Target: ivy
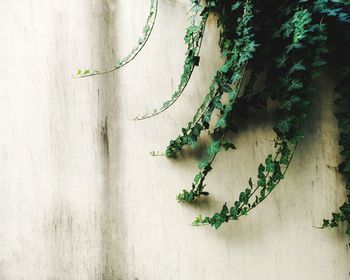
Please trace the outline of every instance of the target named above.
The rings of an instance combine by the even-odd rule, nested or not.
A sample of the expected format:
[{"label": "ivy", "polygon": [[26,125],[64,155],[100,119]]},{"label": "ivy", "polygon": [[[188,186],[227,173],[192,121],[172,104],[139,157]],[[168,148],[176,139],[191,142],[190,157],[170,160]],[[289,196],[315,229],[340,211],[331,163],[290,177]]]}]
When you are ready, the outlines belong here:
[{"label": "ivy", "polygon": [[[186,33],[184,40],[187,46],[187,51],[182,74],[177,89],[173,94],[170,99],[164,102],[161,107],[150,112],[134,118],[136,120],[142,120],[150,118],[157,115],[161,113],[167,109],[174,104],[181,95],[185,89],[190,79],[195,67],[199,65],[200,58],[199,55],[201,47],[206,24],[209,14],[206,9],[203,9],[198,1],[193,1],[193,6],[191,10],[193,14],[190,18],[191,25],[187,28]],[[197,23],[199,13],[202,19]]]},{"label": "ivy", "polygon": [[347,221],[347,226],[346,233],[350,235],[350,120],[349,108],[350,102],[350,87],[349,83],[350,75],[350,61],[345,60],[341,62],[344,66],[340,68],[339,75],[338,84],[335,90],[339,94],[335,102],[338,108],[338,112],[335,114],[338,120],[338,124],[340,132],[339,144],[342,148],[341,153],[343,159],[338,168],[339,172],[346,178],[346,182],[345,187],[348,192],[347,199],[339,209],[339,212],[332,213],[332,219],[324,219],[322,228],[331,228],[339,226],[340,223]]},{"label": "ivy", "polygon": [[[190,203],[210,194],[205,190],[205,181],[212,169],[212,165],[220,151],[236,150],[236,146],[227,139],[228,132],[239,133],[239,126],[251,112],[257,110],[266,110],[267,102],[272,99],[276,105],[273,129],[276,135],[274,141],[274,150],[258,165],[256,175],[249,178],[238,193],[237,199],[230,205],[224,202],[222,207],[207,217],[200,215],[193,221],[193,225],[209,225],[217,229],[226,223],[237,220],[247,215],[267,198],[285,178],[297,148],[303,137],[303,126],[307,120],[312,97],[318,95],[313,84],[320,74],[320,69],[330,63],[338,72],[338,83],[335,89],[336,95],[335,103],[338,108],[336,114],[340,133],[339,138],[342,160],[337,168],[346,180],[347,198],[338,211],[334,211],[330,219],[324,219],[322,228],[334,228],[345,222],[347,226],[346,234],[350,234],[350,59],[348,52],[350,45],[350,0],[290,0],[286,1],[258,0],[191,0],[192,4],[190,22],[185,35],[185,42],[187,49],[183,70],[178,87],[171,97],[158,108],[134,119],[140,120],[150,118],[169,108],[181,96],[190,80],[193,71],[200,61],[199,54],[208,17],[212,15],[216,18],[220,34],[219,45],[223,60],[222,64],[217,70],[202,104],[195,110],[192,119],[183,127],[179,136],[171,140],[165,151],[165,157],[176,158],[185,146],[194,150],[203,132],[207,132],[212,138],[205,157],[198,164],[198,171],[190,186],[177,195],[177,201]],[[158,0],[152,0],[152,6],[141,45],[146,42],[152,30],[157,10]],[[119,63],[120,67],[131,61],[142,48],[135,47],[131,54]],[[78,76],[87,76],[104,73],[79,70]],[[219,115],[215,123],[212,115]]]},{"label": "ivy", "polygon": [[158,10],[158,4],[159,0],[151,0],[151,6],[147,20],[143,30],[142,36],[138,40],[137,44],[133,48],[127,56],[117,61],[116,65],[111,69],[101,71],[93,69],[78,69],[75,77],[80,78],[94,76],[104,74],[111,73],[123,67],[132,61],[141,51],[146,44],[153,30],[156,21]]}]

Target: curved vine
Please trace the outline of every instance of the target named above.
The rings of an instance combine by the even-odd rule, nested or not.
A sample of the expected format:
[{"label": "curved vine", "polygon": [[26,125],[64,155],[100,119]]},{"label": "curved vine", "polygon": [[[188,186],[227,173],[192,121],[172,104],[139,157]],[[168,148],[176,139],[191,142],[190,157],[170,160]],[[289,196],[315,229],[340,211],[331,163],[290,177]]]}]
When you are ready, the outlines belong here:
[{"label": "curved vine", "polygon": [[127,56],[119,60],[113,68],[106,70],[101,71],[93,69],[78,69],[75,78],[82,78],[99,75],[104,74],[111,73],[121,68],[131,62],[141,51],[146,44],[153,30],[156,21],[158,10],[158,4],[159,0],[151,0],[151,6],[149,14],[145,25],[143,29],[143,34],[139,39],[137,44],[133,48]]},{"label": "curved vine", "polygon": [[[199,61],[200,59],[199,55],[201,47],[206,24],[209,15],[207,10],[202,8],[198,1],[194,1],[193,6],[191,10],[193,14],[190,18],[191,25],[187,28],[185,37],[184,39],[187,46],[187,50],[183,70],[178,87],[169,100],[165,101],[160,108],[155,109],[151,112],[135,117],[134,120],[144,120],[152,117],[157,115],[161,113],[173,105],[181,95],[186,87],[190,79],[192,74],[195,67],[199,65]],[[197,25],[197,19],[199,13],[202,18],[201,20]]]},{"label": "curved vine", "polygon": [[[267,198],[285,176],[298,143],[303,137],[301,131],[302,125],[307,117],[307,109],[310,104],[309,99],[314,92],[313,82],[319,75],[318,68],[326,64],[328,29],[340,24],[348,28],[349,18],[349,4],[341,1],[286,1],[273,7],[273,1],[231,1],[225,2],[212,0],[206,3],[209,12],[215,13],[222,28],[220,44],[225,63],[218,71],[207,96],[190,123],[182,131],[182,135],[171,141],[166,151],[167,157],[174,157],[186,145],[194,148],[203,130],[209,130],[211,117],[214,111],[218,110],[221,116],[216,123],[212,133],[214,139],[208,148],[207,158],[199,163],[200,172],[196,175],[190,189],[182,191],[176,198],[180,201],[190,202],[210,193],[205,190],[205,179],[211,170],[212,163],[221,149],[235,149],[235,145],[225,140],[226,132],[230,130],[236,132],[240,110],[239,106],[247,111],[248,107],[263,108],[267,99],[275,99],[279,104],[276,114],[278,120],[274,127],[276,133],[275,146],[276,150],[275,155],[269,154],[264,163],[259,164],[257,180],[249,178],[248,183],[232,206],[228,207],[226,202],[220,211],[209,217],[198,216],[192,225],[211,225],[218,229],[222,224],[247,214]],[[333,213],[333,220],[324,220],[324,227],[337,225],[342,221],[349,221],[350,205],[347,201],[341,208],[341,213]],[[261,72],[269,72],[262,91],[256,92],[254,85]],[[251,71],[246,87],[242,89],[243,74],[247,68]],[[227,104],[221,102],[224,92],[229,94],[229,100]],[[350,169],[345,161],[342,169],[347,175]],[[350,116],[343,113],[336,115],[349,120]],[[343,133],[341,142],[343,146],[348,144]],[[276,58],[272,62],[267,60],[270,56]],[[237,23],[232,22],[232,18],[237,18]],[[344,106],[344,100],[340,103]]]}]

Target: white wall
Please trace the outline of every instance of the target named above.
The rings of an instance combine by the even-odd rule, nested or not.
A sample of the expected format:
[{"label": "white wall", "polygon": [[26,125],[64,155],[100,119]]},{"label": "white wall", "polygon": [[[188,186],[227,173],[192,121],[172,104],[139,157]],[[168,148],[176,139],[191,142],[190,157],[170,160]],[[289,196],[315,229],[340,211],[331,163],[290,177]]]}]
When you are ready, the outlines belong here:
[{"label": "white wall", "polygon": [[184,95],[172,108],[156,118],[140,122],[130,121],[132,117],[158,105],[173,92],[179,79],[185,50],[183,39],[189,1],[160,0],[159,17],[149,43],[133,63],[119,71],[105,76],[78,80],[71,77],[78,67],[100,67],[113,65],[115,58],[127,54],[141,32],[149,6],[149,0],[28,0],[24,1],[1,1],[0,6],[0,126],[2,130],[0,137],[0,279],[8,280],[21,279],[194,279],[344,280],[350,278],[349,238],[344,237],[344,229],[320,231],[314,228],[343,202],[345,196],[343,181],[333,168],[339,163],[336,122],[333,116],[332,87],[325,77],[320,84],[320,93],[307,126],[309,136],[301,145],[286,179],[258,209],[239,222],[225,225],[218,232],[209,227],[194,228],[188,225],[198,213],[208,214],[219,209],[224,201],[232,202],[250,176],[255,176],[258,163],[271,151],[273,135],[269,122],[261,122],[258,115],[234,140],[238,150],[220,154],[208,179],[209,198],[192,206],[178,205],[174,196],[185,186],[189,186],[196,171],[197,154],[175,161],[148,155],[151,150],[163,150],[171,138],[177,136],[181,128],[189,119],[205,94],[214,72],[220,62],[215,21],[211,18],[205,38],[201,61]]}]

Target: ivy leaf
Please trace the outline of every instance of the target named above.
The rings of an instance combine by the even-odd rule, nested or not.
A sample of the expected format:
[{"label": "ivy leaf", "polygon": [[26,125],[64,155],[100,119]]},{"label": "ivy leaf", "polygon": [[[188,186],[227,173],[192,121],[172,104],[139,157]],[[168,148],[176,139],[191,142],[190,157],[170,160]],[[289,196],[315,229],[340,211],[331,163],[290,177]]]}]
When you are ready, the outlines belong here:
[{"label": "ivy leaf", "polygon": [[226,217],[229,212],[229,210],[227,206],[227,204],[226,202],[223,206],[222,210],[221,210],[220,214],[223,218],[227,218]]},{"label": "ivy leaf", "polygon": [[246,201],[246,193],[245,192],[241,192],[239,196],[239,201],[243,203]]},{"label": "ivy leaf", "polygon": [[236,207],[231,207],[230,210],[230,214],[233,220],[237,220],[238,219],[237,215],[238,217],[238,212]]},{"label": "ivy leaf", "polygon": [[232,11],[236,10],[241,6],[241,2],[237,1],[235,2],[233,2],[235,3],[231,5],[231,9]]},{"label": "ivy leaf", "polygon": [[297,62],[289,69],[288,73],[289,75],[297,71],[301,71],[306,70],[306,67],[304,65],[302,60],[301,60]]},{"label": "ivy leaf", "polygon": [[221,117],[217,122],[215,128],[217,129],[221,128],[226,127],[227,124],[226,119],[225,117]]},{"label": "ivy leaf", "polygon": [[328,221],[330,220],[323,219],[323,226],[321,227],[326,228],[328,227],[330,222]]},{"label": "ivy leaf", "polygon": [[297,90],[301,89],[302,87],[303,89],[303,84],[300,80],[294,79],[294,81],[293,79],[288,87],[288,91]]},{"label": "ivy leaf", "polygon": [[235,145],[232,143],[228,142],[224,140],[223,140],[221,144],[221,145],[226,151],[230,149],[236,149]]},{"label": "ivy leaf", "polygon": [[249,178],[249,181],[248,181],[250,188],[253,188],[253,185],[252,178]]},{"label": "ivy leaf", "polygon": [[269,172],[274,173],[275,169],[275,164],[272,158],[272,155],[270,154],[265,161],[266,167],[266,171]]},{"label": "ivy leaf", "polygon": [[243,207],[241,214],[242,215],[247,215],[248,211],[248,207]]},{"label": "ivy leaf", "polygon": [[223,105],[221,101],[219,100],[215,100],[214,103],[214,107],[217,109],[222,110],[223,109]]},{"label": "ivy leaf", "polygon": [[208,155],[210,158],[216,154],[218,151],[219,153],[220,147],[220,142],[218,141],[213,141],[208,148]]},{"label": "ivy leaf", "polygon": [[209,165],[209,164],[208,160],[202,160],[204,161],[200,161],[198,165],[199,170],[200,169],[203,169]]},{"label": "ivy leaf", "polygon": [[222,218],[222,217],[219,213],[215,213],[213,217],[210,220],[210,224],[216,228],[214,229],[218,229],[226,220]]},{"label": "ivy leaf", "polygon": [[200,180],[201,179],[203,178],[203,173],[201,172],[197,174],[194,179],[194,182],[197,184]]},{"label": "ivy leaf", "polygon": [[265,175],[264,174],[265,168],[263,164],[259,164],[258,171],[258,178],[264,178]]}]

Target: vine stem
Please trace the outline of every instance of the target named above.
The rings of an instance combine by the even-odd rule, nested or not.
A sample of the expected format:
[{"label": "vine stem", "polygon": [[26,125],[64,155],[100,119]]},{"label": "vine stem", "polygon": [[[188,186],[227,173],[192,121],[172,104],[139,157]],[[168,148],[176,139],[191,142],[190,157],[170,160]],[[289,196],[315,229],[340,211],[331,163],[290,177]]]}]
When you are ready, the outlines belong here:
[{"label": "vine stem", "polygon": [[[245,73],[246,75],[247,64],[249,63],[247,63],[243,66],[244,68],[241,80],[239,82],[237,93],[235,99],[231,102],[235,103],[235,101],[241,90],[243,84]],[[223,132],[220,139],[219,144],[220,147],[225,138],[226,134],[228,130],[228,128],[226,127]],[[215,152],[208,163],[210,166],[215,159],[218,153],[219,152]],[[199,185],[203,185],[202,184],[206,177],[206,175],[202,177],[200,182]],[[200,195],[197,196],[197,197],[198,198]]]},{"label": "vine stem", "polygon": [[[293,158],[297,147],[298,142],[297,141],[295,145],[294,145],[292,154],[284,171],[282,174],[284,178],[285,173],[286,175],[287,169],[288,169]],[[250,207],[247,212],[247,213],[249,212],[264,201],[272,192],[272,189],[271,191],[267,193],[263,200],[262,200],[255,205],[254,207]],[[280,183],[281,179],[280,179],[276,182],[275,187]],[[242,216],[242,214],[237,215],[237,219],[238,218]],[[254,192],[259,188],[257,186]],[[243,206],[241,206],[240,208],[242,211],[243,207],[242,209]],[[228,220],[232,220],[232,218],[231,218]],[[251,198],[252,196],[248,197]]]},{"label": "vine stem", "polygon": [[[178,90],[174,93],[175,97],[163,103],[164,104],[168,102],[170,102],[165,106],[163,105],[160,109],[156,109],[153,113],[149,113],[141,116],[137,116],[133,118],[133,120],[138,121],[145,120],[153,117],[163,112],[172,106],[179,98],[180,97],[187,86],[189,82],[195,67],[195,65],[192,65],[190,72],[189,71],[188,76],[186,79],[185,83],[180,83]],[[197,51],[195,55],[195,56],[199,56],[199,55],[201,48],[203,39],[203,35],[205,31],[206,24],[207,18],[208,20],[208,15],[207,15],[203,18],[202,23],[201,22],[202,27],[200,31],[200,37],[196,47],[197,47]]]},{"label": "vine stem", "polygon": [[[248,199],[250,199],[255,193],[259,188],[259,186],[256,186],[252,193],[250,194]],[[278,151],[275,156],[274,158],[274,162],[280,154],[282,152]],[[273,172],[269,171],[265,174],[264,178],[266,179],[266,178]]]},{"label": "vine stem", "polygon": [[138,42],[137,46],[133,48],[131,52],[124,58],[118,61],[116,66],[113,68],[109,70],[101,71],[93,70],[93,73],[77,75],[73,76],[75,78],[84,78],[93,76],[106,74],[111,73],[121,68],[129,63],[134,60],[144,47],[149,39],[155,25],[156,20],[158,12],[159,0],[152,0],[151,2],[151,6],[150,13],[147,20],[144,30],[147,30],[142,38],[138,40]]},{"label": "vine stem", "polygon": [[[207,111],[209,108],[209,104],[208,106],[207,104],[206,108],[202,109],[205,110],[198,116],[196,115],[200,112],[197,112],[193,119],[193,124],[196,124],[203,116]],[[242,78],[238,87],[237,97],[238,97],[241,91],[242,86],[246,72],[247,67],[248,63],[247,63],[243,66],[244,68]],[[216,92],[213,96],[211,100],[218,95],[219,90],[216,90]],[[210,103],[210,99],[208,103],[208,104]],[[217,87],[217,82],[216,85]],[[190,129],[189,127],[188,129]]]},{"label": "vine stem", "polygon": [[[246,73],[247,65],[249,63],[247,63],[243,66],[243,68],[244,66],[243,71],[242,77],[239,83],[237,93],[235,99],[231,102],[234,104],[237,98],[241,91],[244,79]],[[220,147],[221,145],[221,144],[225,137],[228,130],[227,126],[224,130],[223,134],[220,140]],[[217,155],[217,151],[213,157],[213,161],[214,160],[216,155]]]},{"label": "vine stem", "polygon": [[[294,156],[298,143],[299,142],[296,142],[293,148],[293,151],[286,167],[283,173],[282,172],[283,177],[286,173]],[[272,192],[273,191],[269,192],[268,192],[263,200],[257,203],[254,207],[250,207],[247,211],[246,214],[248,213],[255,208],[269,196]],[[197,225],[192,224],[192,226],[204,226],[209,225],[208,221],[207,223],[195,224]],[[235,220],[236,220],[242,216],[243,216],[243,214],[239,214]],[[280,178],[277,182],[275,187],[280,183],[281,179]],[[249,198],[251,198],[253,194],[258,188],[257,186],[254,191]],[[242,210],[244,206],[243,204],[239,209]],[[234,220],[233,217],[231,217],[227,220]]]}]

